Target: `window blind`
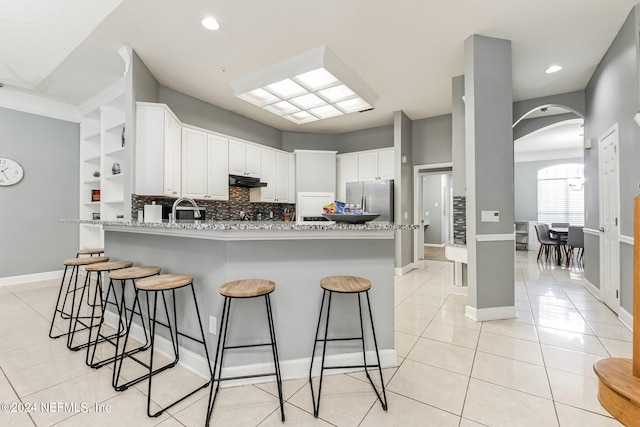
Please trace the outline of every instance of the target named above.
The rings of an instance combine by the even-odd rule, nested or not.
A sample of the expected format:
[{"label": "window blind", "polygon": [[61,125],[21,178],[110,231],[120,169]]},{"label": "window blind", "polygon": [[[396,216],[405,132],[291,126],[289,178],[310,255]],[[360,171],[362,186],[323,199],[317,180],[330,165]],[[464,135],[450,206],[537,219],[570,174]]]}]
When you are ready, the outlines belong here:
[{"label": "window blind", "polygon": [[[561,164],[542,169],[538,171],[538,222],[544,223],[565,222],[573,225],[580,226],[584,226],[584,190],[582,186],[576,190],[575,188],[575,179],[581,180],[583,176],[583,165],[577,164]],[[570,181],[574,184],[574,189],[570,185]]]}]

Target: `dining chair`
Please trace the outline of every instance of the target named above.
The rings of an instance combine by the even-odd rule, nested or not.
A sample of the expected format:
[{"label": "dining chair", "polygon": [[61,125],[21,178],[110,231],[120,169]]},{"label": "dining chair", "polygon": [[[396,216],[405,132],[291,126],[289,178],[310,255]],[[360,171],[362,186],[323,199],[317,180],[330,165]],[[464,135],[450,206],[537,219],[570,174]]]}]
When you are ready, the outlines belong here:
[{"label": "dining chair", "polygon": [[534,224],[536,231],[537,238],[540,244],[540,248],[538,253],[537,260],[539,261],[542,254],[544,253],[548,261],[550,251],[555,251],[556,247],[556,241],[551,239],[549,235],[549,231],[546,224]]},{"label": "dining chair", "polygon": [[567,247],[568,245],[567,260],[566,264],[568,267],[573,259],[574,250],[575,250],[576,256],[576,262],[583,262],[584,244],[584,231],[583,227],[575,226],[569,226],[568,230]]}]

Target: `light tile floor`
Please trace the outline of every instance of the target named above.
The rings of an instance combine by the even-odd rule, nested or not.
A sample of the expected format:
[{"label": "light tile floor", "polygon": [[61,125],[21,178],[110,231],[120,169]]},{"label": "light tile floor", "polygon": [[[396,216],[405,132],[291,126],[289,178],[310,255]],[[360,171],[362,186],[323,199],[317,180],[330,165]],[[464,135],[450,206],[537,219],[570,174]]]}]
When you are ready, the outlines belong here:
[{"label": "light tile floor", "polygon": [[[351,426],[615,426],[620,424],[609,416],[597,400],[597,380],[592,369],[593,363],[602,357],[632,357],[632,335],[613,313],[582,286],[582,270],[574,267],[569,269],[535,263],[535,252],[517,252],[515,289],[518,313],[518,319],[475,323],[463,315],[467,297],[449,294],[452,272],[451,264],[440,261],[424,261],[420,268],[395,279],[396,339],[398,367],[384,370],[390,410],[383,411],[362,373],[332,375],[325,379],[320,419],[313,419],[308,385],[304,379],[284,381],[286,425]],[[204,390],[158,418],[148,418],[145,413],[146,389],[144,383],[119,394],[110,387],[111,368],[96,370],[85,367],[83,352],[70,353],[62,341],[48,339],[48,323],[57,291],[57,280],[0,287],[0,402],[21,403],[66,402],[87,403],[87,412],[62,408],[58,411],[22,413],[0,412],[0,426],[203,426],[209,392]],[[221,389],[212,420],[214,426],[281,426],[275,383]],[[158,378],[160,404],[168,401],[175,390],[197,384],[201,379],[179,366]],[[100,411],[96,403],[111,411]]]}]

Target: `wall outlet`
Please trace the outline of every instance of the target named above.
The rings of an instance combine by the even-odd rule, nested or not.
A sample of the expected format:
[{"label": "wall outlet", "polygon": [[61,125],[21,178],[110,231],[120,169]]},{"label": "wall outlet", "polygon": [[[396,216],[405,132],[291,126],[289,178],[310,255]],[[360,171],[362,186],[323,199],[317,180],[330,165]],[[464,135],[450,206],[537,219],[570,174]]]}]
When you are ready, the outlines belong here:
[{"label": "wall outlet", "polygon": [[210,316],[209,321],[209,332],[212,334],[216,335],[217,333],[217,329],[216,324],[217,326],[217,321],[216,317],[212,316]]}]

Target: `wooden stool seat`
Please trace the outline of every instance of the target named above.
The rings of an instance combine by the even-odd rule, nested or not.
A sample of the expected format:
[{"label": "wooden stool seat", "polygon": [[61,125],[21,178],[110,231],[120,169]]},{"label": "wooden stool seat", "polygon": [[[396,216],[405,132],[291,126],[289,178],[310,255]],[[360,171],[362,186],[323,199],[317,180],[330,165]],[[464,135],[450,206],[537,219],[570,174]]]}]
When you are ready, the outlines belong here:
[{"label": "wooden stool seat", "polygon": [[345,293],[357,293],[366,291],[371,288],[371,284],[370,280],[364,278],[353,276],[329,276],[321,279],[320,284],[323,289],[334,292]]},{"label": "wooden stool seat", "polygon": [[83,266],[93,264],[101,263],[109,261],[109,257],[105,256],[101,256],[97,257],[90,257],[74,258],[65,260],[64,263],[65,266]]},{"label": "wooden stool seat", "polygon": [[228,282],[220,286],[219,290],[220,294],[226,297],[237,298],[250,298],[269,294],[275,290],[275,284],[273,281],[261,279],[242,279],[244,280],[239,280]]},{"label": "wooden stool seat", "polygon": [[176,289],[191,284],[193,281],[193,276],[181,274],[164,274],[160,275],[149,277],[138,280],[135,284],[136,288],[145,291],[158,291]]},{"label": "wooden stool seat", "polygon": [[154,266],[140,266],[138,267],[131,267],[110,272],[109,275],[110,279],[120,280],[133,279],[138,279],[143,278],[157,274],[161,271],[160,267]]},{"label": "wooden stool seat", "polygon": [[77,252],[77,255],[98,255],[103,253],[104,252],[104,248],[87,248],[83,249],[79,249]]},{"label": "wooden stool seat", "polygon": [[105,262],[87,265],[85,268],[86,271],[93,271],[100,272],[105,271],[116,270],[131,267],[134,263],[130,261],[108,261],[110,262]]}]

